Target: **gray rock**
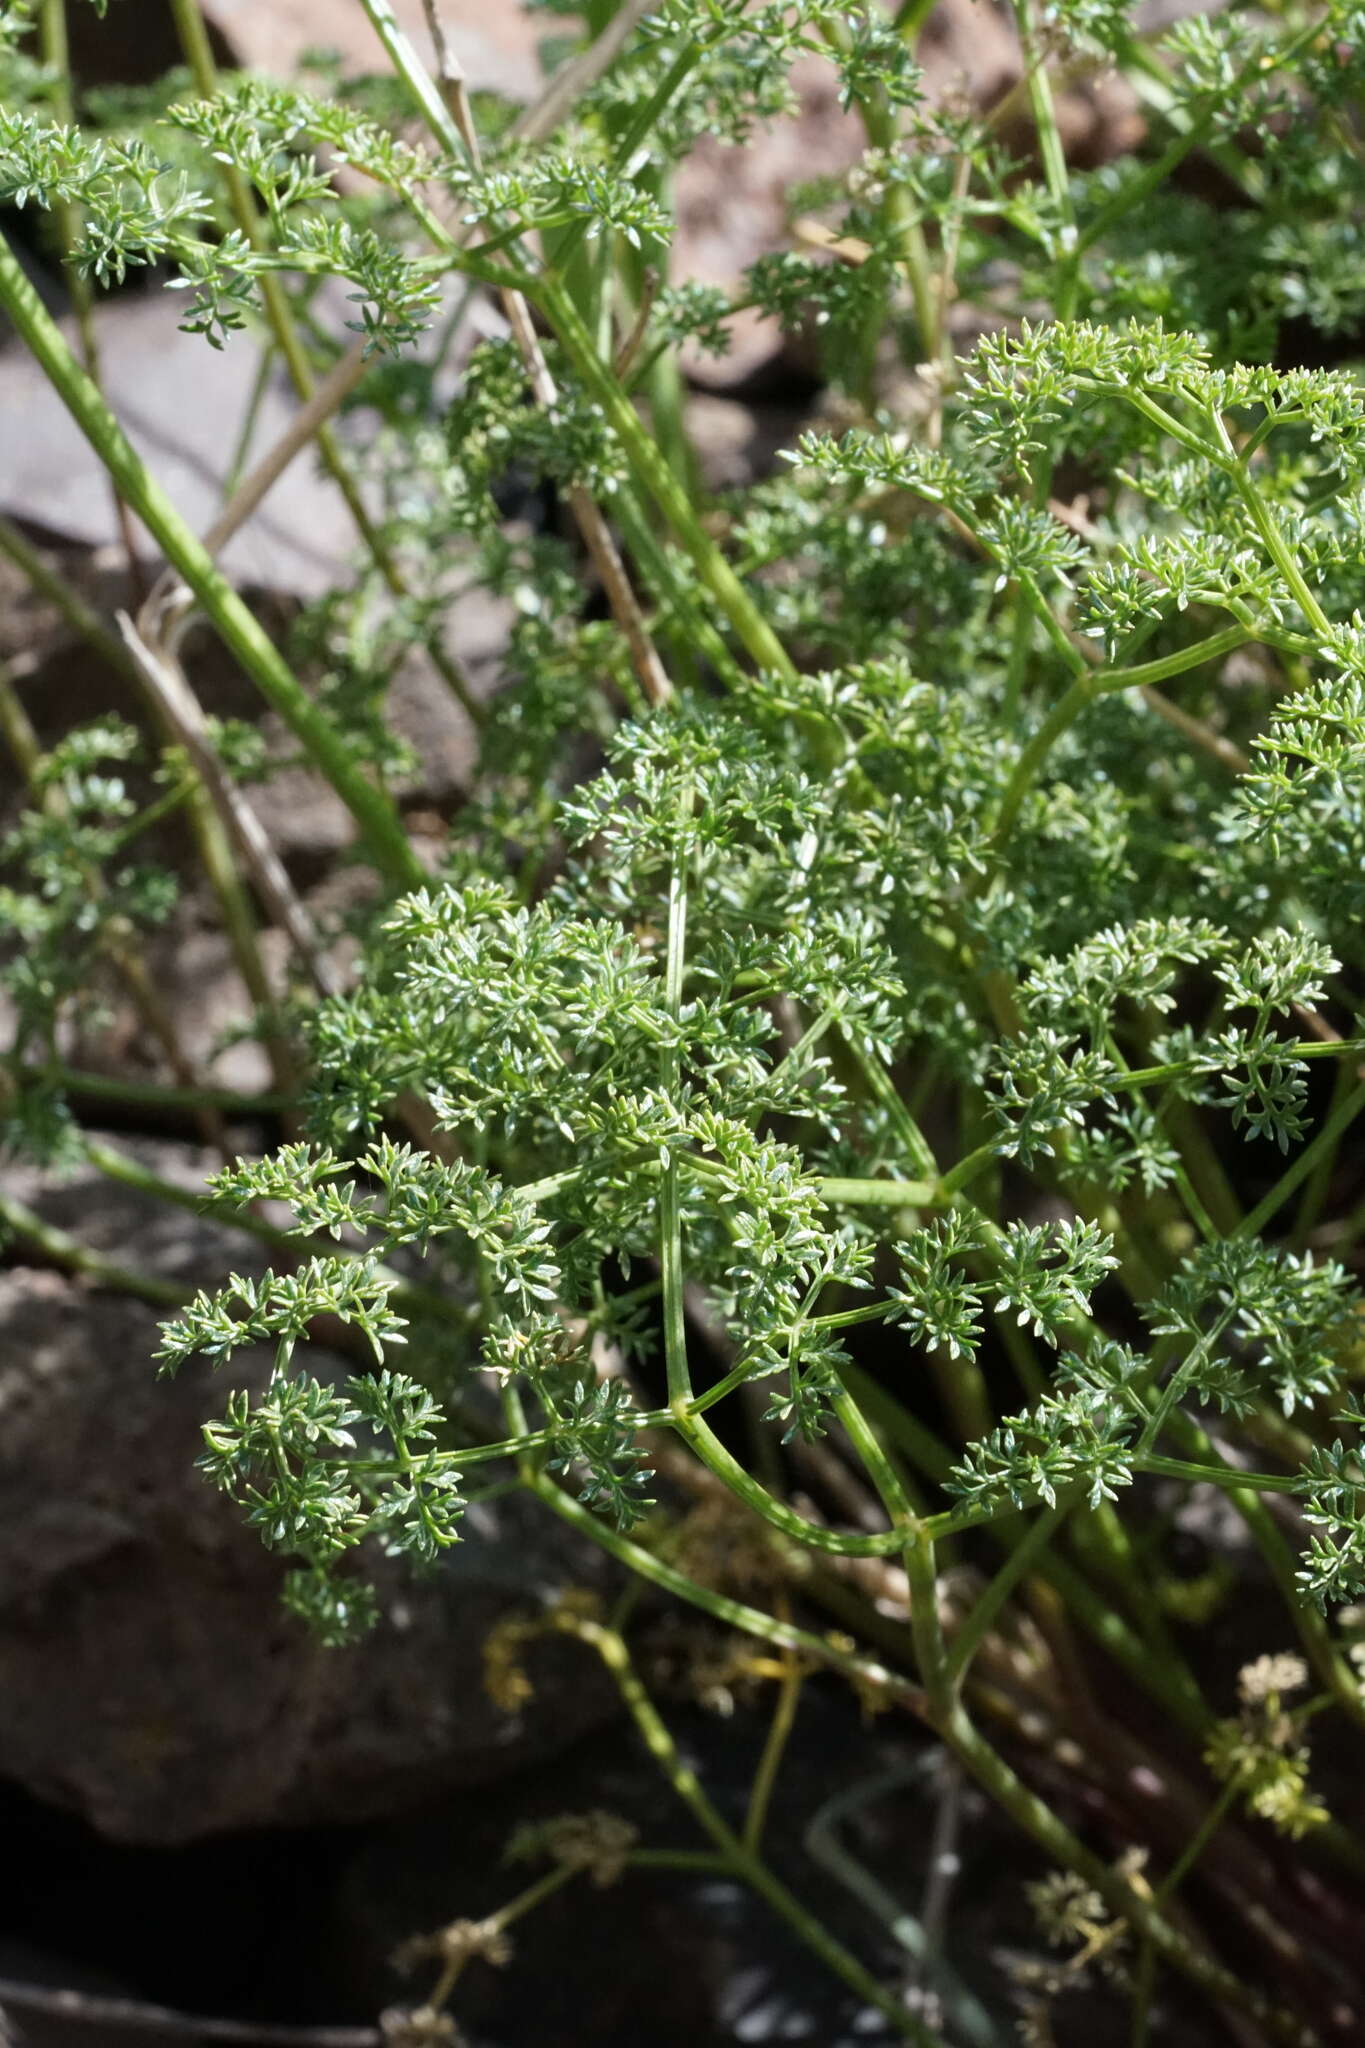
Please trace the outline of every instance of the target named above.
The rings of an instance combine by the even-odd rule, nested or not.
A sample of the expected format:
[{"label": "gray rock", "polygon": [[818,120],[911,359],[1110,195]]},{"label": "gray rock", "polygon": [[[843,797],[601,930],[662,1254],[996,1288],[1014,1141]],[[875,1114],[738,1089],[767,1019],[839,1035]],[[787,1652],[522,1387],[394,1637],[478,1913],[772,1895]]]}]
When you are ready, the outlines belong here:
[{"label": "gray rock", "polygon": [[[288,77],[307,49],[328,48],[338,53],[347,72],[380,70],[386,62],[376,37],[361,9],[337,5],[337,0],[206,0],[205,15],[228,41],[242,66]],[[527,7],[504,3],[479,8],[446,6],[442,9],[449,41],[472,87],[523,99],[532,98],[542,83],[536,48],[544,32],[542,17]],[[425,61],[429,61],[430,46],[423,0],[394,0],[394,15]]]},{"label": "gray rock", "polygon": [[[434,1576],[416,1578],[399,1565],[380,1565],[382,1624],[364,1644],[344,1651],[322,1650],[278,1604],[281,1567],[194,1467],[204,1421],[221,1412],[230,1385],[260,1385],[271,1364],[264,1350],[241,1354],[217,1377],[192,1365],[171,1383],[154,1377],[157,1313],[138,1300],[97,1292],[52,1272],[16,1268],[0,1274],[0,1773],[121,1840],[168,1844],[231,1828],[373,1818],[445,1789],[483,1782],[553,1753],[611,1712],[610,1687],[575,1661],[571,1687],[547,1682],[522,1712],[509,1715],[491,1704],[483,1688],[482,1645],[502,1616],[602,1575],[599,1559],[526,1498],[513,1493],[470,1509],[466,1537]],[[81,1180],[35,1193],[49,1219],[166,1277],[216,1279],[253,1261],[206,1220],[168,1213]],[[157,1163],[187,1181],[202,1180],[202,1160],[161,1146]],[[314,1350],[309,1363],[344,1375],[355,1366]],[[6,1169],[6,1189],[33,1201],[32,1182]]]},{"label": "gray rock", "polygon": [[[145,298],[125,295],[99,306],[101,361],[105,391],[128,436],[192,529],[207,529],[222,505],[222,488],[258,367],[258,351],[249,336],[237,335],[220,352],[178,329],[185,312],[183,294],[157,290]],[[117,532],[111,495],[90,447],[36,362],[12,341],[0,353],[0,444],[6,449],[0,511],[93,547],[115,540]],[[341,581],[355,548],[354,529],[338,492],[306,453],[293,462],[253,517],[224,550],[221,563],[234,580],[312,598]],[[282,435],[295,407],[283,381],[273,377],[259,417],[255,449],[261,453]],[[156,561],[156,547],[144,540],[145,560]]]}]

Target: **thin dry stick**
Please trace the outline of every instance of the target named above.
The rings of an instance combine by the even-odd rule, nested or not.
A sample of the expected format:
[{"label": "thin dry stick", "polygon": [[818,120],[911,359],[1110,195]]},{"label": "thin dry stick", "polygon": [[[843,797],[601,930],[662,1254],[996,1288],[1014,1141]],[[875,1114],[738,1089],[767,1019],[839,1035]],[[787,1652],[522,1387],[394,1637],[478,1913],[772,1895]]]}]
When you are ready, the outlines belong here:
[{"label": "thin dry stick", "polygon": [[[365,343],[362,338],[348,348],[293,418],[284,433],[249,473],[201,539],[206,551],[214,558],[259,506],[282,475],[359,382],[365,371]],[[154,609],[165,622],[186,618],[193,602],[191,594],[172,569],[164,569],[139,616],[144,616]]]},{"label": "thin dry stick", "polygon": [[362,337],[351,344],[313,390],[278,441],[243,480],[224,509],[202,537],[207,552],[215,556],[254,511],[287,468],[361,381],[366,367],[366,343]]},{"label": "thin dry stick", "polygon": [[632,325],[618,351],[612,368],[618,381],[624,382],[644,341],[660,284],[660,277],[657,269],[651,266],[644,272],[642,296]]},{"label": "thin dry stick", "polygon": [[295,2026],[200,2017],[140,2001],[51,1988],[0,1977],[0,2024],[6,2008],[110,2030],[117,2028],[186,2041],[222,2042],[257,2048],[380,2048],[381,2036],[375,2027]]},{"label": "thin dry stick", "polygon": [[1249,758],[1236,744],[1150,686],[1141,686],[1140,695],[1149,708],[1166,723],[1235,774],[1244,774],[1250,765]]},{"label": "thin dry stick", "polygon": [[[541,97],[513,122],[510,133],[514,139],[535,142],[553,132],[568,111],[613,62],[639,23],[657,8],[658,0],[627,0],[603,32],[587,49],[556,72]],[[431,28],[439,63],[444,61],[442,54],[445,38],[439,21]],[[428,6],[429,22],[433,10]]]},{"label": "thin dry stick", "polygon": [[268,911],[289,936],[321,995],[338,994],[340,984],[322,949],[318,933],[256,815],[240,790],[228,778],[211,740],[202,710],[177,660],[163,647],[155,649],[126,613],[117,614],[122,636],[147,688],[179,743],[184,747],[204,787],[239,850]]},{"label": "thin dry stick", "polygon": [[[267,910],[289,938],[323,998],[340,994],[342,984],[322,948],[318,932],[251,805],[226,775],[207,730],[205,717],[178,661],[159,636],[156,612],[150,600],[137,624],[121,613],[117,621],[133,662],[170,729],[187,752],[208,797],[239,850]],[[437,1127],[429,1106],[406,1090],[396,1102],[397,1112],[417,1142],[447,1162],[455,1156],[452,1138]]]},{"label": "thin dry stick", "polygon": [[[274,446],[254,467],[202,538],[207,551],[215,557],[254,512],[296,457],[338,410],[362,378],[366,365],[366,343],[363,336],[352,344],[317,385]],[[585,52],[558,71],[541,97],[515,120],[511,132],[519,140],[539,140],[554,130],[567,107],[607,68],[640,20],[650,12],[655,0],[630,0],[605,31]],[[169,571],[163,573],[149,600],[168,612],[177,583]],[[432,31],[441,64],[452,62],[441,22],[436,16]]]},{"label": "thin dry stick", "polygon": [[[401,600],[410,595],[406,576],[374,523],[336,437],[324,421],[315,434],[320,455],[344,499],[359,534],[393,595]],[[280,279],[267,272],[262,279],[262,294],[267,317],[298,398],[306,403],[313,393],[312,371]],[[217,89],[218,76],[200,0],[170,0],[179,36],[200,99],[213,99]],[[476,728],[485,716],[459,663],[435,632],[426,648],[431,659]],[[261,224],[247,183],[241,172],[229,164],[224,173],[226,189],[240,229],[254,248],[260,246]]]},{"label": "thin dry stick", "polygon": [[[294,945],[321,996],[339,994],[342,984],[322,948],[318,932],[250,804],[224,772],[201,709],[176,656],[166,647],[153,601],[149,600],[137,624],[121,613],[117,620],[130,656],[167,725],[189,755],[208,798],[240,852],[266,908]],[[395,1104],[399,1115],[417,1142],[447,1162],[455,1156],[452,1138],[437,1127],[429,1106],[406,1090]]]},{"label": "thin dry stick", "polygon": [[[231,862],[231,853],[211,809],[196,798],[191,805],[191,819],[208,876],[223,908],[225,927],[243,984],[259,1011],[266,1012],[274,1003],[269,979],[257,946],[254,923]],[[43,558],[11,523],[0,518],[0,551],[13,561],[33,588],[55,605],[72,631],[89,644],[112,669],[145,694],[144,677],[118,634]],[[294,1065],[285,1045],[276,1037],[265,1041],[280,1092],[287,1092]]]},{"label": "thin dry stick", "polygon": [[[657,708],[671,700],[672,688],[653,643],[623,562],[606,521],[592,497],[582,486],[572,485],[567,493],[570,509],[603,584],[611,609],[625,636],[634,668],[648,704]],[[451,48],[435,0],[424,0],[424,9],[436,57],[439,89],[476,170],[481,169],[481,153],[462,66]],[[523,293],[505,288],[500,294],[504,311],[527,371],[537,404],[548,410],[555,405],[558,396]]]}]

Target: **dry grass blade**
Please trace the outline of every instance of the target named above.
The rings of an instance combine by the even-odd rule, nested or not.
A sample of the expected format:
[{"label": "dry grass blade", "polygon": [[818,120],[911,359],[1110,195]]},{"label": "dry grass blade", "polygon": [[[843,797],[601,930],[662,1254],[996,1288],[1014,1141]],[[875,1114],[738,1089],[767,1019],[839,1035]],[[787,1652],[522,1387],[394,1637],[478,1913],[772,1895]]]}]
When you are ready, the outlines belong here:
[{"label": "dry grass blade", "polygon": [[[656,9],[657,0],[627,0],[606,28],[586,50],[557,70],[544,93],[514,121],[510,134],[522,141],[540,141],[552,133],[586,90],[605,72],[621,51],[640,22]],[[436,43],[439,27],[432,32],[439,56],[444,38]],[[429,20],[433,10],[428,8]]]},{"label": "dry grass blade", "polygon": [[[570,486],[567,495],[571,511],[599,575],[613,613],[627,641],[633,666],[648,704],[657,708],[669,702],[673,690],[654,645],[627,571],[609,527],[596,502],[581,486]],[[462,66],[451,48],[435,0],[423,0],[436,58],[439,90],[475,167],[480,166],[481,154]],[[538,404],[548,410],[557,402],[557,388],[545,359],[525,297],[515,290],[501,292],[502,304]]]},{"label": "dry grass blade", "polygon": [[93,2043],[113,2029],[186,2042],[216,2042],[240,2044],[240,2048],[380,2048],[381,2036],[377,2028],[338,2026],[293,2026],[195,2016],[142,2001],[53,1988],[0,1978],[0,2043],[4,2042],[4,2008],[91,2027]]},{"label": "dry grass blade", "polygon": [[164,719],[187,754],[240,853],[267,908],[288,936],[320,994],[333,995],[341,986],[322,948],[317,931],[254,811],[226,774],[210,738],[202,709],[173,655],[155,649],[127,614],[120,613],[117,618],[124,641]]}]

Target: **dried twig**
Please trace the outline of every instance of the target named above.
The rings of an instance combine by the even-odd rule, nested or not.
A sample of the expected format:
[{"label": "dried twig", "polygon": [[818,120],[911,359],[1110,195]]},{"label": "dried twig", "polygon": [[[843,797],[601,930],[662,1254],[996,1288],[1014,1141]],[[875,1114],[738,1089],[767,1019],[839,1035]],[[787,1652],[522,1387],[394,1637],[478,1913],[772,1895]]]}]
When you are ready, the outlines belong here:
[{"label": "dried twig", "polygon": [[[277,441],[247,475],[202,538],[206,551],[215,558],[255,511],[304,447],[308,445],[361,379],[366,367],[364,339],[354,342],[315,388]],[[154,610],[164,623],[163,633],[187,618],[194,604],[193,596],[171,568],[164,569],[140,611],[140,617]]]},{"label": "dried twig", "polygon": [[105,2029],[117,2028],[181,2040],[241,2044],[241,2048],[380,2048],[381,2036],[378,2028],[341,2026],[297,2026],[201,2017],[137,2000],[47,1987],[0,1977],[0,2023],[2,2027],[5,2007]]},{"label": "dried twig", "polygon": [[618,350],[613,367],[615,376],[624,383],[644,340],[660,284],[660,274],[652,264],[644,273],[641,299],[630,329]]},{"label": "dried twig", "polygon": [[282,474],[357,386],[366,368],[366,344],[363,337],[352,343],[315,387],[279,439],[247,475],[203,538],[203,545],[215,556],[252,514]]},{"label": "dried twig", "polygon": [[128,615],[120,612],[117,623],[148,690],[173,734],[189,755],[196,772],[237,847],[271,916],[287,933],[321,995],[337,994],[340,984],[322,948],[319,935],[253,809],[227,775],[209,735],[204,714],[180,666],[164,646],[154,647]]},{"label": "dried twig", "polygon": [[[639,23],[657,8],[658,0],[626,0],[606,28],[587,49],[556,71],[540,98],[515,119],[510,132],[513,138],[523,141],[540,141],[551,133],[584,93],[614,61]],[[442,45],[437,41],[438,60]]]},{"label": "dried twig", "polygon": [[1233,742],[1150,686],[1141,686],[1141,698],[1156,715],[1196,746],[1213,757],[1225,768],[1236,774],[1245,773],[1250,764],[1247,755]]},{"label": "dried twig", "polygon": [[[584,487],[573,485],[566,491],[570,509],[603,584],[611,609],[625,636],[640,685],[649,704],[659,706],[671,699],[672,689],[652,640],[627,572],[605,517]],[[424,0],[424,9],[436,57],[439,92],[477,170],[481,165],[481,152],[468,95],[464,71],[450,44],[435,0]],[[537,404],[547,410],[556,405],[558,394],[523,293],[506,288],[500,292],[503,309],[526,368]]]}]

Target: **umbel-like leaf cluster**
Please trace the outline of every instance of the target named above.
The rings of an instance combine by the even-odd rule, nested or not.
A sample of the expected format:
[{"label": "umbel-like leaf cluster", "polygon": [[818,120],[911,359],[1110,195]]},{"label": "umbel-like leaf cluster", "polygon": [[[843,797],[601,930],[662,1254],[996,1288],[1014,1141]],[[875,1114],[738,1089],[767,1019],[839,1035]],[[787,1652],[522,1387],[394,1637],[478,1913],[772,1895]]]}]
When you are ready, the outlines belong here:
[{"label": "umbel-like leaf cluster", "polygon": [[[1042,958],[1017,984],[1018,1028],[997,1038],[984,1016],[956,1053],[976,1075],[986,1138],[955,1169],[924,1182],[924,1139],[885,1088],[905,1038],[921,942],[901,891],[874,885],[868,836],[886,831],[887,814],[855,739],[824,708],[827,678],[799,696],[803,740],[778,749],[759,700],[743,725],[721,711],[668,712],[618,731],[611,766],[560,809],[562,827],[580,850],[542,901],[527,909],[508,886],[475,879],[408,897],[391,912],[362,985],[316,1012],[314,1126],[327,1137],[219,1176],[219,1197],[287,1203],[301,1232],[368,1246],[271,1284],[201,1300],[167,1329],[167,1362],[267,1335],[293,1346],[323,1312],[355,1323],[379,1349],[396,1331],[373,1260],[419,1248],[487,1318],[476,1361],[534,1400],[538,1435],[624,1527],[642,1510],[631,1401],[621,1380],[593,1383],[604,1343],[635,1357],[652,1341],[630,1275],[660,1258],[660,1232],[676,1229],[687,1279],[727,1333],[732,1383],[767,1382],[771,1415],[789,1432],[820,1433],[844,1385],[854,1327],[879,1319],[904,1332],[906,1360],[976,1361],[989,1315],[1061,1355],[1058,1391],[989,1433],[956,1471],[953,1491],[974,1509],[1033,1505],[1079,1488],[1096,1502],[1129,1482],[1168,1418],[1202,1405],[1245,1417],[1267,1401],[1286,1416],[1338,1395],[1350,1349],[1355,1291],[1341,1266],[1234,1233],[1186,1253],[1144,1314],[1155,1348],[1149,1358],[1107,1338],[1091,1313],[1096,1288],[1120,1265],[1112,1233],[1090,1218],[996,1226],[976,1190],[1006,1160],[1085,1193],[1194,1191],[1169,1119],[1206,1106],[1224,1112],[1232,1133],[1299,1146],[1312,1061],[1342,1041],[1297,1038],[1284,1022],[1322,1000],[1339,963],[1305,932],[1276,927],[1247,938],[1192,915],[1103,928],[1062,955]],[[434,1156],[383,1135],[395,1103],[421,1098],[463,1157]],[[1215,1005],[1203,1028],[1169,1029],[1179,990],[1195,967],[1206,974]],[[950,919],[963,894],[948,874],[919,913]],[[627,1276],[622,1314],[603,1280],[614,1266]],[[963,967],[951,1001],[967,1014],[972,969]],[[905,1208],[944,1210],[907,1234]],[[881,1278],[880,1246],[892,1250],[899,1278]],[[841,759],[820,778],[810,761]]]}]

